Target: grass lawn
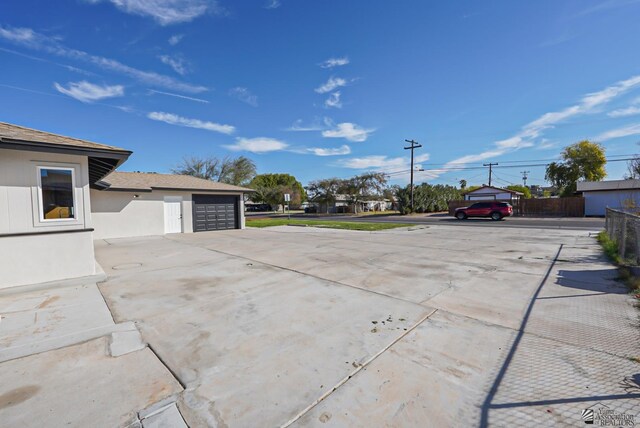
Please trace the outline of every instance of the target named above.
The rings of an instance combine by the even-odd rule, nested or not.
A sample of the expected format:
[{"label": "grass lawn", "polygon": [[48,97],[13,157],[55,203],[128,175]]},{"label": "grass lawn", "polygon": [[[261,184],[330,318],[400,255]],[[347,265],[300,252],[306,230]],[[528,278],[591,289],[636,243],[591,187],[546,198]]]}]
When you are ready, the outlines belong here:
[{"label": "grass lawn", "polygon": [[416,226],[412,224],[402,223],[372,223],[356,222],[342,221],[320,220],[305,220],[280,218],[272,219],[246,219],[246,226],[262,228],[267,227],[289,225],[303,225],[323,228],[344,229],[350,230],[371,231],[385,230],[394,228]]}]

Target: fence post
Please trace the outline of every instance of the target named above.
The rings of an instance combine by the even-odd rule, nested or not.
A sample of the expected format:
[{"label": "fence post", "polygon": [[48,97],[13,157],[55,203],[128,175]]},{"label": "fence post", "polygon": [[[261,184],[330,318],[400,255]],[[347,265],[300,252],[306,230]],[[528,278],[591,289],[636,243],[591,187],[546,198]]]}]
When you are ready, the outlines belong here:
[{"label": "fence post", "polygon": [[610,225],[610,213],[608,208],[606,208],[605,219],[605,230],[607,234],[607,235],[611,236],[609,225]]},{"label": "fence post", "polygon": [[640,265],[640,221],[635,221],[635,247],[636,265]]}]

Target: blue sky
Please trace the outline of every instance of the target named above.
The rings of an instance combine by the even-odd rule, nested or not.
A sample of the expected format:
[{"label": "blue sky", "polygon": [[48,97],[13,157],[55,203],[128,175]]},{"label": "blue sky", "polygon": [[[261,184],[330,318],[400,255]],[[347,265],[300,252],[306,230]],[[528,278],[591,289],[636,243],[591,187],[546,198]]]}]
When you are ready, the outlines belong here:
[{"label": "blue sky", "polygon": [[[519,2],[508,1],[254,0],[235,2],[228,0],[60,0],[56,1],[6,0],[0,6],[0,120],[131,149],[134,153],[122,170],[169,172],[184,156],[248,156],[256,162],[259,172],[289,172],[303,182],[329,176],[345,177],[371,170],[389,171],[394,182],[407,182],[408,151],[403,150],[405,137],[424,144],[416,153],[418,163],[425,171],[416,174],[416,180],[455,185],[463,177],[473,184],[486,183],[487,171],[476,168],[486,161],[514,167],[495,169],[496,184],[521,183],[520,171],[529,169],[529,184],[543,184],[544,166],[519,166],[555,160],[564,146],[586,138],[602,142],[612,160],[640,151],[640,25],[640,0],[582,0]],[[609,179],[622,179],[626,162],[609,162]]]}]

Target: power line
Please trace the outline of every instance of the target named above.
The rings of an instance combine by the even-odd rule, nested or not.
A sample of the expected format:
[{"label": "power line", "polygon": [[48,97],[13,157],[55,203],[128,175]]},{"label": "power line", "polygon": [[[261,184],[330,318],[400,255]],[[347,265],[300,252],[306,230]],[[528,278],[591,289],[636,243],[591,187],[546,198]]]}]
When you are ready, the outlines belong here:
[{"label": "power line", "polygon": [[483,164],[483,166],[488,166],[489,168],[489,178],[488,185],[491,186],[492,182],[492,167],[494,166],[498,166],[498,163],[489,163],[487,164]]}]

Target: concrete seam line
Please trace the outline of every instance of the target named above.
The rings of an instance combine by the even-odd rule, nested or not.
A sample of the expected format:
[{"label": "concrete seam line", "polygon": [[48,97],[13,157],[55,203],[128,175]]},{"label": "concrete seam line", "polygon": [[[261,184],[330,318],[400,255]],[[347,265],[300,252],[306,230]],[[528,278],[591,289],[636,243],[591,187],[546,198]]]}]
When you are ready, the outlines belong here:
[{"label": "concrete seam line", "polygon": [[438,311],[438,309],[434,309],[429,313],[421,318],[416,324],[409,328],[409,329],[368,359],[360,366],[353,371],[347,376],[340,380],[336,385],[321,396],[304,409],[291,419],[282,425],[281,428],[286,428],[290,426],[323,401],[362,370],[364,369],[385,352],[409,334]]},{"label": "concrete seam line", "polygon": [[155,350],[151,344],[147,342],[147,346],[160,362],[169,372],[185,391],[187,388],[187,386],[177,375],[162,358]]},{"label": "concrete seam line", "polygon": [[233,257],[235,257],[275,268],[295,273],[301,275],[343,286],[374,294],[381,296],[416,305],[420,305],[420,303],[404,299],[394,296],[356,286],[325,278],[319,276],[289,268],[268,263],[253,259],[248,257],[225,252],[220,250],[199,246],[199,248]]}]

